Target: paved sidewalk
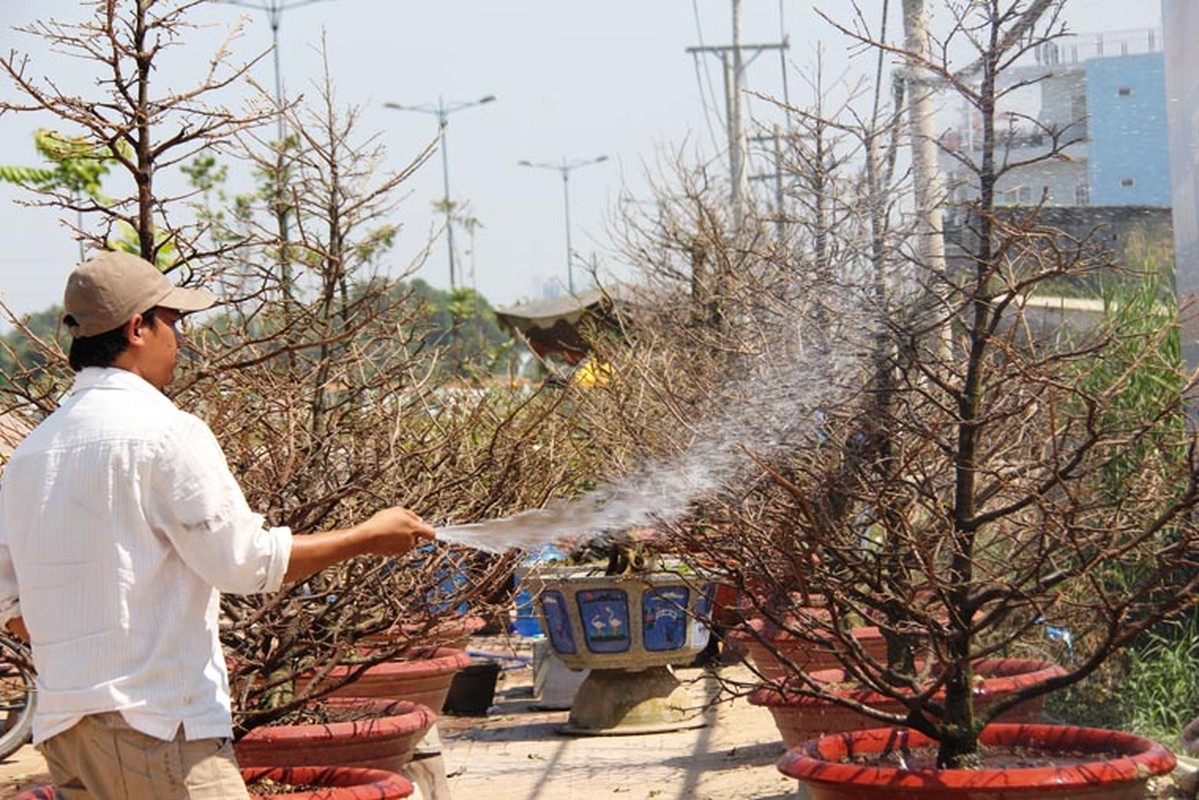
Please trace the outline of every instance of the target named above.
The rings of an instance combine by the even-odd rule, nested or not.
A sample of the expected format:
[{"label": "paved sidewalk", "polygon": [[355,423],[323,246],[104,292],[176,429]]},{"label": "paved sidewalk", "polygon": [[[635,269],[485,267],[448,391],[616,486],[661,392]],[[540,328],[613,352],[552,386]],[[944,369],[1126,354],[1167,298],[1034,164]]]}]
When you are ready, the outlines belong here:
[{"label": "paved sidewalk", "polygon": [[[711,709],[706,727],[666,733],[590,737],[568,736],[558,732],[570,712],[538,710],[532,690],[532,668],[511,660],[498,679],[495,704],[485,716],[443,716],[438,724],[442,756],[434,762],[446,772],[439,790],[426,791],[422,800],[590,800],[609,797],[622,800],[723,800],[736,797],[751,800],[790,800],[799,796],[797,783],[779,774],[773,765],[784,749],[769,712],[739,700]],[[30,746],[0,764],[0,798],[11,797],[21,789],[48,781],[43,760]],[[471,651],[529,657],[529,641],[502,637],[471,642]],[[697,699],[715,691],[712,674],[697,667],[677,671]],[[718,666],[721,676],[748,679],[749,671],[742,665]]]},{"label": "paved sidewalk", "polygon": [[0,760],[0,798],[9,798],[25,788],[46,783],[49,779],[44,760],[31,746],[26,746],[7,759]]},{"label": "paved sidewalk", "polygon": [[[621,736],[570,736],[557,732],[568,718],[568,711],[536,711],[520,671],[507,671],[497,691],[498,702],[486,719],[447,717],[439,724],[451,800],[593,800],[610,796],[624,800],[722,800],[733,797],[754,800],[780,800],[798,797],[798,783],[780,774],[773,766],[785,750],[769,712],[740,700],[718,706],[709,713],[707,727],[664,733]],[[693,683],[693,693],[699,697],[715,688],[703,670],[691,668],[677,671],[680,679]],[[750,675],[744,667],[723,666],[720,671],[745,679]]]}]

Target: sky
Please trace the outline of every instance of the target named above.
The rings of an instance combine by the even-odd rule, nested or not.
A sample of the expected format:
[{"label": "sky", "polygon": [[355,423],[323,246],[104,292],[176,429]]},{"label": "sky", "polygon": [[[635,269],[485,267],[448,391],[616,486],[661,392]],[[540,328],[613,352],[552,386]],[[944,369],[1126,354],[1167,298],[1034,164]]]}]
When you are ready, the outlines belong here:
[{"label": "sky", "polygon": [[[495,305],[505,306],[542,296],[547,287],[563,289],[567,283],[566,210],[561,169],[522,166],[520,162],[557,165],[607,159],[568,170],[570,232],[576,289],[587,288],[586,264],[594,264],[605,277],[629,277],[612,234],[618,213],[649,206],[651,180],[660,178],[676,155],[723,165],[723,93],[720,60],[711,53],[690,54],[687,49],[732,43],[731,0],[527,0],[505,3],[488,0],[238,0],[253,8],[219,2],[200,8],[194,20],[214,25],[212,36],[245,15],[247,27],[234,46],[234,54],[248,58],[269,48],[273,37],[264,6],[282,6],[279,29],[281,72],[286,93],[315,97],[314,82],[322,73],[316,46],[325,35],[339,104],[361,109],[361,136],[379,135],[397,169],[437,134],[436,105],[453,108],[493,94],[496,100],[449,113],[445,165],[437,154],[405,184],[397,216],[403,228],[391,260],[395,273],[416,259],[431,236],[440,235],[441,217],[435,208],[448,174],[449,195],[480,222],[473,235],[455,233],[459,285],[472,285]],[[822,48],[826,74],[842,87],[867,70],[868,64],[848,57],[846,41],[815,11],[848,22],[853,7],[850,0],[741,0],[741,41],[746,45],[790,43],[784,54],[770,48],[749,60],[746,75],[749,90],[804,106],[813,96],[800,74],[812,69]],[[58,304],[65,279],[79,252],[53,210],[20,207],[18,190],[0,183],[0,298],[19,315]],[[0,0],[0,46],[30,53],[33,73],[68,81],[80,66],[62,57],[47,58],[43,44],[11,29],[35,19],[79,20],[84,13],[80,0]],[[1160,26],[1159,0],[1068,0],[1066,15],[1073,30],[1089,34]],[[0,115],[0,164],[37,165],[31,131],[54,123],[31,115]],[[445,289],[450,284],[446,241],[435,240],[417,276]],[[207,58],[212,47],[198,34],[196,44],[173,51],[163,70],[195,68]],[[768,126],[778,111],[764,99],[748,98],[750,120]],[[270,57],[261,60],[254,74],[269,88],[275,81]],[[13,87],[0,80],[0,98],[13,99]],[[861,0],[862,9],[877,11],[884,0]],[[391,109],[387,103],[426,108],[425,112]]]}]

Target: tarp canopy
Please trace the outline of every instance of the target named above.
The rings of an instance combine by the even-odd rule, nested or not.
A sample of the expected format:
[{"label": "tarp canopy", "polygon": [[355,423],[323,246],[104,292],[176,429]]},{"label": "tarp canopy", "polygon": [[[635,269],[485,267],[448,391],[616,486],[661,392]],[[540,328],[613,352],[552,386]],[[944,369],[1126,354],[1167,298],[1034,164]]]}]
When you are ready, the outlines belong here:
[{"label": "tarp canopy", "polygon": [[588,346],[579,330],[586,322],[612,328],[616,327],[616,306],[624,304],[630,293],[629,288],[618,286],[608,289],[593,289],[566,296],[520,304],[495,310],[500,323],[524,338],[539,357],[556,355],[573,365],[584,359],[588,352]]}]

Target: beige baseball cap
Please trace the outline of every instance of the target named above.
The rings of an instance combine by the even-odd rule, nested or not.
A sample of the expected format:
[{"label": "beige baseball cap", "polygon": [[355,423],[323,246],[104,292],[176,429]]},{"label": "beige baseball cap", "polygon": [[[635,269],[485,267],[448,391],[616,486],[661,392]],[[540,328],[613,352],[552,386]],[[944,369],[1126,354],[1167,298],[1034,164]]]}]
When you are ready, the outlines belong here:
[{"label": "beige baseball cap", "polygon": [[74,338],[91,337],[117,329],[134,316],[155,307],[171,308],[182,313],[204,310],[217,302],[216,296],[206,290],[178,287],[154,266],[141,258],[125,252],[104,252],[80,265],[69,275],[64,295],[64,322]]}]

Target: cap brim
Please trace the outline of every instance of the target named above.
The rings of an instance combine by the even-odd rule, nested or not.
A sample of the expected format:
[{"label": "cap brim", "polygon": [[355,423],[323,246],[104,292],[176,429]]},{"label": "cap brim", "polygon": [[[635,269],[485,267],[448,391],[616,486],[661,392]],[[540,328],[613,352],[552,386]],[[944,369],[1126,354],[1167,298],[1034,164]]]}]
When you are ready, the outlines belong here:
[{"label": "cap brim", "polygon": [[218,298],[207,290],[176,287],[157,304],[162,307],[174,309],[183,312],[196,312],[212,307],[218,302]]}]

